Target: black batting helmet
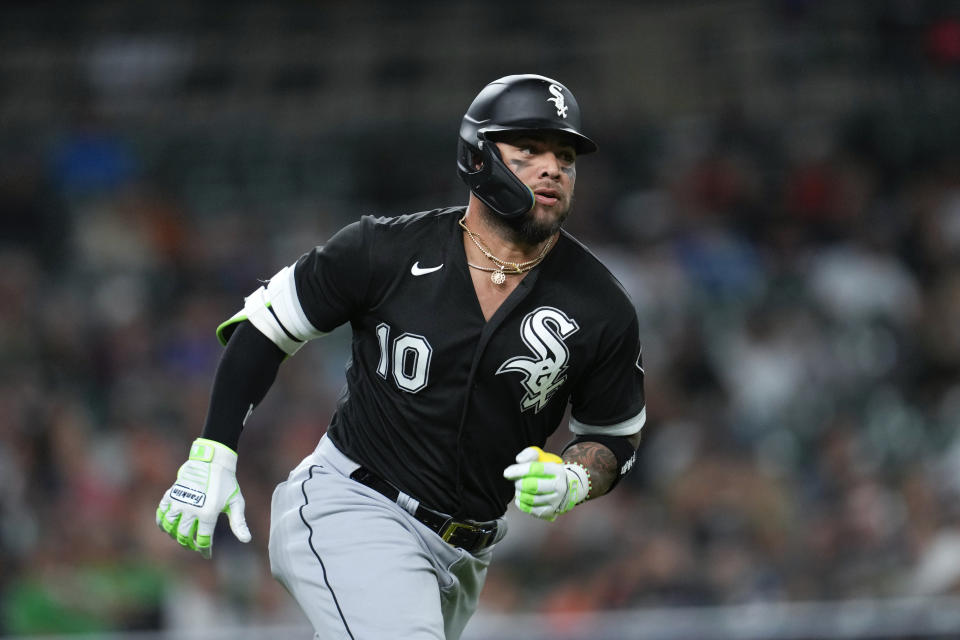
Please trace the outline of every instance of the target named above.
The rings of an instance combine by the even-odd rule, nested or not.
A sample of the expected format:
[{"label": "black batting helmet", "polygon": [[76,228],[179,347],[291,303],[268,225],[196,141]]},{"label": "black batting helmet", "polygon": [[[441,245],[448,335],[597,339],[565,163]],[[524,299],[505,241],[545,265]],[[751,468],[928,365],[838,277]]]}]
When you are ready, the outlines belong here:
[{"label": "black batting helmet", "polygon": [[[474,99],[463,118],[459,134],[457,167],[460,177],[477,197],[494,211],[505,218],[515,218],[529,211],[535,203],[533,192],[503,163],[496,145],[490,140],[499,132],[532,132],[548,130],[567,135],[579,155],[597,151],[597,145],[581,132],[581,119],[579,106],[573,94],[561,83],[540,75],[524,74],[503,77],[488,84]],[[481,166],[476,168],[478,158]]]}]

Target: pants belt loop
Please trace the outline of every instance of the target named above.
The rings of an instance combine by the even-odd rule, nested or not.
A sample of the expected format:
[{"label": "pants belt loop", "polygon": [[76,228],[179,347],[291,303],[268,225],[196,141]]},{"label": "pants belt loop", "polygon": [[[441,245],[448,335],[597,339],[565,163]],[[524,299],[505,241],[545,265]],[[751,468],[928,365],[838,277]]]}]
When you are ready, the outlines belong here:
[{"label": "pants belt loop", "polygon": [[419,501],[402,492],[399,492],[396,501],[398,505],[412,515],[416,515],[417,508],[419,507]]}]

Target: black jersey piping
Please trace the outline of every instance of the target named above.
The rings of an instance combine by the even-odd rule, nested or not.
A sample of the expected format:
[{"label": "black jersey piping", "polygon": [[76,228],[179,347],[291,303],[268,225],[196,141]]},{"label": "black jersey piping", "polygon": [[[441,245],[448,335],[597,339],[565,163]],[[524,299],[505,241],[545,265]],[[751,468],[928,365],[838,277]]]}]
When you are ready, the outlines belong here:
[{"label": "black jersey piping", "polygon": [[335,593],[329,582],[325,566],[312,541],[313,533],[313,529],[307,521],[304,515],[304,509],[309,503],[305,488],[306,482],[312,479],[314,470],[322,465],[312,465],[309,469],[309,475],[301,484],[301,490],[304,497],[304,503],[299,509],[299,513],[302,521],[309,531],[308,539],[308,543],[312,552],[319,562],[322,572],[324,582],[330,592],[339,615],[347,633],[351,640],[355,640],[353,635],[346,620]]}]

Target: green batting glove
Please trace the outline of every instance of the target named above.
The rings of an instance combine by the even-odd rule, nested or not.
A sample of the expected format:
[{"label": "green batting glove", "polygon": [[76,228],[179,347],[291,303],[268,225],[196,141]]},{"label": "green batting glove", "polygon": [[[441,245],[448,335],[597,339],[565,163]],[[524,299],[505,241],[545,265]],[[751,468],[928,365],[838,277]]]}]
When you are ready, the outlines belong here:
[{"label": "green batting glove", "polygon": [[590,480],[588,471],[584,466],[576,463],[565,463],[557,455],[544,452],[538,447],[527,447],[516,456],[516,463],[506,468],[503,473],[505,478],[514,482],[515,488],[515,504],[522,511],[544,520],[554,521],[557,516],[570,510],[575,506],[586,499],[590,489]]},{"label": "green batting glove", "polygon": [[206,559],[212,556],[212,538],[218,516],[222,511],[228,514],[230,527],[236,537],[244,544],[252,539],[244,518],[245,502],[236,479],[237,454],[233,450],[218,442],[198,437],[192,445],[188,461],[180,467],[176,483],[164,494],[156,513],[157,525],[183,546],[199,552]]}]

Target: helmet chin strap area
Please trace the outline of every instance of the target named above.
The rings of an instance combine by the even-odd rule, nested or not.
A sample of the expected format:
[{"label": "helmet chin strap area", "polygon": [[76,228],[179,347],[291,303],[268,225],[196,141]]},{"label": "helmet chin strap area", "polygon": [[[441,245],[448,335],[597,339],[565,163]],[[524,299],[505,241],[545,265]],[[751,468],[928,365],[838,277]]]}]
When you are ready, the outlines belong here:
[{"label": "helmet chin strap area", "polygon": [[472,191],[481,201],[502,218],[513,219],[520,217],[532,209],[535,204],[534,192],[516,176],[504,163],[496,145],[481,133],[478,137],[482,164],[479,170],[467,173],[465,177]]}]

